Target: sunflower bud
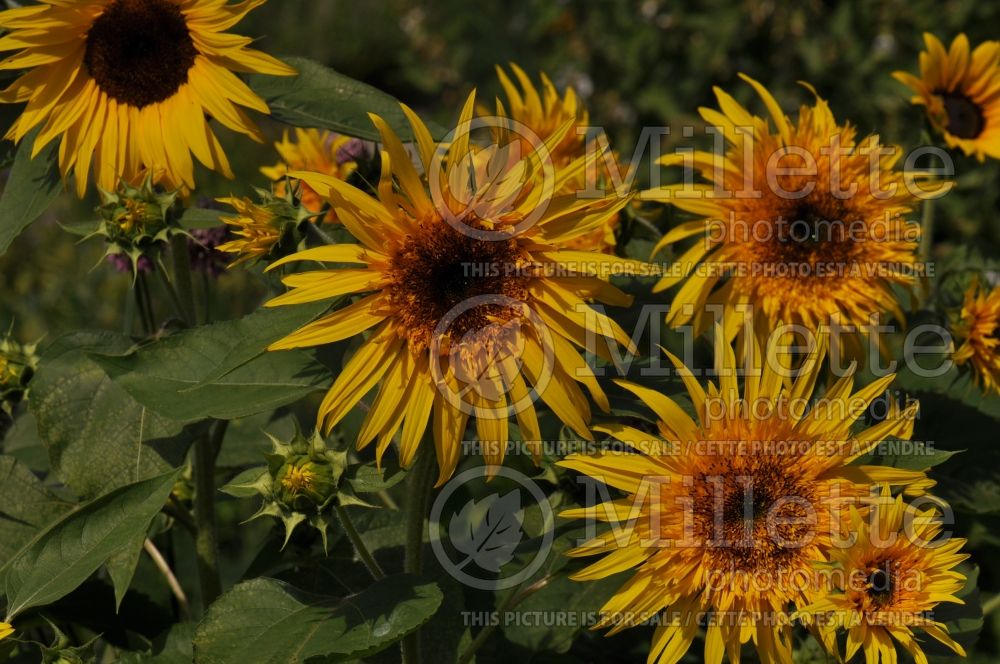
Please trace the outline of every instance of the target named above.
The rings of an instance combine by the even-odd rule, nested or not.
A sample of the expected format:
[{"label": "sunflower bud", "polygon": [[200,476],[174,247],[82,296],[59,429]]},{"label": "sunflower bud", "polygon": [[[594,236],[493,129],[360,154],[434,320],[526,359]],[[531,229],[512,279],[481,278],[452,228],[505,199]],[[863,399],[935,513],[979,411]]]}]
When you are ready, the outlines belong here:
[{"label": "sunflower bud", "polygon": [[299,433],[288,443],[269,435],[273,445],[272,453],[266,455],[268,467],[249,471],[222,489],[230,494],[239,497],[259,495],[264,499],[262,507],[252,519],[267,515],[280,519],[284,523],[286,546],[295,528],[302,523],[307,523],[322,535],[325,550],[327,543],[327,532],[333,517],[334,504],[364,504],[340,483],[347,465],[347,452],[329,449],[321,436],[317,432],[309,440]]},{"label": "sunflower bud", "polygon": [[82,646],[74,647],[70,639],[52,623],[48,622],[56,635],[52,646],[41,646],[42,664],[84,664],[95,661],[94,647],[97,637]]},{"label": "sunflower bud", "polygon": [[98,210],[102,220],[91,236],[103,236],[108,245],[105,255],[128,259],[134,274],[141,269],[140,261],[149,266],[159,251],[169,240],[171,235],[184,232],[176,223],[182,207],[177,191],[165,193],[156,191],[150,179],[146,179],[140,187],[134,187],[123,182],[116,192],[101,192],[102,203]]},{"label": "sunflower bud", "polygon": [[220,251],[232,254],[234,259],[228,267],[234,267],[243,263],[274,260],[295,252],[302,246],[308,231],[307,226],[312,224],[319,215],[303,206],[302,201],[296,197],[291,189],[282,189],[281,195],[257,188],[257,204],[249,198],[226,197],[217,200],[234,208],[236,214],[219,218],[230,227],[230,232],[237,238],[216,247]]},{"label": "sunflower bud", "polygon": [[0,408],[10,415],[15,406],[23,400],[27,393],[28,384],[34,374],[38,360],[36,353],[36,344],[25,345],[14,340],[9,334],[0,340]]}]

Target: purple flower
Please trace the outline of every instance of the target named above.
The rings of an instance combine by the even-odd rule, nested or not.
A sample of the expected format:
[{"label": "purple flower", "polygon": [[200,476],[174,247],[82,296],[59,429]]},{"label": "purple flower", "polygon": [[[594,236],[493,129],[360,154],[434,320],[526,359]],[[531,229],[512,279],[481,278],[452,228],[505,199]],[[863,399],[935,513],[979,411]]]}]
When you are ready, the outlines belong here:
[{"label": "purple flower", "polygon": [[[106,259],[119,273],[132,274],[132,260],[125,254],[115,253],[107,255]],[[140,256],[137,262],[138,272],[146,274],[154,272],[154,263],[146,256]]]},{"label": "purple flower", "polygon": [[222,226],[212,228],[191,230],[187,243],[192,269],[202,271],[215,278],[224,272],[227,260],[227,256],[215,249],[227,239],[228,229]]},{"label": "purple flower", "polygon": [[368,156],[368,151],[366,142],[356,138],[352,138],[337,150],[336,155],[336,160],[339,165],[352,161],[358,161]]}]

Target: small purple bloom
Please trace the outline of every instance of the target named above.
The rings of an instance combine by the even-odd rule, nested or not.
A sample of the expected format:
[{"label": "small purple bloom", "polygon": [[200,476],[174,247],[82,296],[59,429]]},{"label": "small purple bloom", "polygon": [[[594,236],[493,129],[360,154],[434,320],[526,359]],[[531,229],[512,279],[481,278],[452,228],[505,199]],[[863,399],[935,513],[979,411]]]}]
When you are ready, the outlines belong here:
[{"label": "small purple bloom", "polygon": [[[106,259],[119,273],[132,274],[132,260],[126,254],[116,253],[107,255]],[[152,273],[154,269],[154,263],[146,256],[140,256],[137,262],[138,272],[145,274]]]},{"label": "small purple bloom", "polygon": [[216,250],[219,245],[226,241],[228,233],[227,227],[221,226],[212,228],[191,230],[187,243],[192,269],[202,271],[211,276],[216,277],[224,272],[227,259],[225,254]]},{"label": "small purple bloom", "polygon": [[356,138],[352,138],[345,144],[338,149],[336,153],[336,160],[339,166],[348,162],[360,160],[368,156],[368,150],[366,142]]}]

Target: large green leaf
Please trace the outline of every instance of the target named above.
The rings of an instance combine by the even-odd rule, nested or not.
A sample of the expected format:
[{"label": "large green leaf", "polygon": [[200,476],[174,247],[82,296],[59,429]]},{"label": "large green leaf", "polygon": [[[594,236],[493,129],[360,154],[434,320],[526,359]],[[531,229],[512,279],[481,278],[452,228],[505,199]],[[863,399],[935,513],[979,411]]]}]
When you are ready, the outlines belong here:
[{"label": "large green leaf", "polygon": [[436,585],[411,576],[399,575],[378,581],[359,593],[342,599],[307,593],[277,580],[262,578],[241,583],[225,594],[211,607],[199,626],[195,638],[195,663],[200,664],[241,664],[252,661],[260,664],[305,662],[311,658],[361,657],[380,651],[421,626],[435,613],[442,600],[442,594]]},{"label": "large green leaf", "polygon": [[0,198],[0,255],[5,253],[15,238],[44,212],[64,188],[56,168],[57,141],[52,142],[31,160],[31,152],[37,130],[27,135],[20,144],[4,190]]},{"label": "large green leaf", "polygon": [[163,416],[183,422],[193,422],[207,418],[234,419],[268,411],[293,402],[322,387],[329,380],[328,372],[305,351],[266,352],[268,345],[315,317],[327,305],[262,309],[239,320],[227,321],[188,330],[123,355],[94,355],[95,359],[115,382],[140,403]]},{"label": "large green leaf", "polygon": [[327,129],[351,136],[369,140],[378,140],[379,136],[368,115],[373,112],[385,119],[404,140],[412,139],[412,132],[397,100],[384,92],[305,58],[289,57],[282,59],[299,71],[298,77],[281,77],[254,75],[248,77],[249,86],[268,103],[272,116],[281,121],[299,127]]},{"label": "large green leaf", "polygon": [[13,457],[0,455],[0,565],[7,563],[21,548],[35,537],[38,532],[71,508],[72,504],[60,498],[42,484],[32,471]]},{"label": "large green leaf", "polygon": [[64,336],[54,341],[43,354],[38,371],[32,381],[31,408],[37,421],[38,431],[47,449],[52,468],[62,481],[81,497],[94,497],[120,486],[160,474],[182,463],[191,439],[180,423],[160,416],[140,404],[108,377],[103,369],[89,357],[88,353],[123,353],[132,345],[130,339],[108,332],[82,332]]},{"label": "large green leaf", "polygon": [[26,609],[51,603],[73,591],[109,559],[144,533],[169,496],[180,471],[174,470],[162,475],[122,487],[90,502],[56,522],[23,549],[1,570],[4,590],[8,602],[6,623]]}]

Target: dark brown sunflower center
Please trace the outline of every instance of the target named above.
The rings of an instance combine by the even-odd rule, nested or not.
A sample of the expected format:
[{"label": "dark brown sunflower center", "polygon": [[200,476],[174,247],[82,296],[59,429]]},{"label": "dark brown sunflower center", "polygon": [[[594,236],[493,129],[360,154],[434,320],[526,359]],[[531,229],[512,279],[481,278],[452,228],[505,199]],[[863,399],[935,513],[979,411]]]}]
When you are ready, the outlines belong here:
[{"label": "dark brown sunflower center", "polygon": [[941,95],[948,121],[947,131],[958,138],[965,139],[975,139],[980,135],[985,127],[985,118],[981,107],[965,95],[958,93],[945,93]]},{"label": "dark brown sunflower center", "polygon": [[183,15],[176,2],[169,0],[114,0],[94,22],[87,35],[84,63],[89,73],[101,90],[114,100],[139,109],[168,99],[188,80],[188,74],[198,53]]},{"label": "dark brown sunflower center", "polygon": [[525,302],[528,296],[527,286],[531,278],[523,253],[515,239],[497,240],[483,240],[458,231],[439,219],[422,224],[419,232],[410,236],[394,251],[388,275],[390,282],[386,290],[390,305],[400,321],[402,331],[416,348],[426,348],[436,335],[446,335],[457,342],[492,325],[505,322],[522,315],[516,304]]},{"label": "dark brown sunflower center", "polygon": [[722,470],[717,474],[708,473],[695,479],[693,503],[695,529],[712,552],[713,561],[723,567],[751,573],[789,564],[808,541],[815,530],[815,524],[810,515],[815,491],[799,479],[799,475],[779,459],[764,460],[748,459],[742,467]]},{"label": "dark brown sunflower center", "polygon": [[774,227],[773,233],[766,250],[768,263],[811,264],[822,262],[846,260],[853,249],[850,241],[849,224],[845,219],[847,213],[841,201],[804,199],[795,203]]},{"label": "dark brown sunflower center", "polygon": [[893,573],[889,562],[884,562],[869,571],[866,581],[866,593],[876,606],[881,607],[890,604],[892,600],[895,586]]}]

